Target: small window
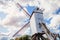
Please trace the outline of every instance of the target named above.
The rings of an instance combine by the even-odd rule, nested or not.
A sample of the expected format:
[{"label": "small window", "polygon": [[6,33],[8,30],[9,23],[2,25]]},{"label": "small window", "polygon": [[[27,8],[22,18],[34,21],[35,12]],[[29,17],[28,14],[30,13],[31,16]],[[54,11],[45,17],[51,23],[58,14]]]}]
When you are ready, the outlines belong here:
[{"label": "small window", "polygon": [[41,24],[39,22],[39,28],[41,28]]}]

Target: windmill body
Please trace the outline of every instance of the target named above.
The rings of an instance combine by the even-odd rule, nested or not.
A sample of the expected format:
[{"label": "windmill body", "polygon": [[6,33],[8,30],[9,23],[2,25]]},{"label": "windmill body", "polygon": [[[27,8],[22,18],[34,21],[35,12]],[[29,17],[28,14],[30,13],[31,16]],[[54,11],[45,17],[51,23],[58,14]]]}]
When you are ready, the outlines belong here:
[{"label": "windmill body", "polygon": [[33,12],[32,16],[31,17],[30,23],[32,34],[39,33],[43,33],[44,32],[47,36],[49,40],[54,40],[50,33],[47,32],[48,28],[47,30],[47,27],[43,26],[42,23],[44,23],[43,16],[43,10],[38,8],[36,8]]},{"label": "windmill body", "polygon": [[30,23],[32,34],[38,33],[42,33],[43,31],[42,27],[40,26],[42,25],[38,25],[43,22],[43,15],[42,10],[37,8],[37,9],[34,10],[31,18]]}]

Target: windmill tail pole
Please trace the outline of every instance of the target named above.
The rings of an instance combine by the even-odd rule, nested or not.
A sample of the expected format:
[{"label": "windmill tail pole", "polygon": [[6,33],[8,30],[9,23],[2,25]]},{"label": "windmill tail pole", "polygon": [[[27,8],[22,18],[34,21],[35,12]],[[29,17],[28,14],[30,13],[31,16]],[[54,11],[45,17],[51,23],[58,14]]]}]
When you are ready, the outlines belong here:
[{"label": "windmill tail pole", "polygon": [[51,35],[51,33],[48,29],[44,23],[39,24],[42,25],[42,29],[44,29],[44,31],[47,36],[49,40],[54,40],[54,39]]}]

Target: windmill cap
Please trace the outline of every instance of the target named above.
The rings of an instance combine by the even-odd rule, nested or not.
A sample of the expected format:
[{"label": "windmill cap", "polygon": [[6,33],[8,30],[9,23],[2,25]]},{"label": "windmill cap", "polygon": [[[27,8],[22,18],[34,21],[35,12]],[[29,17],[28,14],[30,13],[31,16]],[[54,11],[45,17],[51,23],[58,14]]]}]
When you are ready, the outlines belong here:
[{"label": "windmill cap", "polygon": [[44,9],[39,9],[38,7],[34,9],[33,13],[39,13],[43,14]]}]

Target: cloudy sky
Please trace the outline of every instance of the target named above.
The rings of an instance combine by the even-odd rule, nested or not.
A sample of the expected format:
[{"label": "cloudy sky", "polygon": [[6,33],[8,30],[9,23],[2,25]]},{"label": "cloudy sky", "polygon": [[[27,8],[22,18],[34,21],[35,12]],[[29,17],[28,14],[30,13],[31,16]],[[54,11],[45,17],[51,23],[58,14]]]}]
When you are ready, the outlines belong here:
[{"label": "cloudy sky", "polygon": [[[17,4],[18,2],[21,6],[22,5],[23,8],[31,15],[31,14],[34,8],[35,10],[35,7],[38,7],[44,9],[45,9],[43,13],[45,14],[43,14],[44,16],[44,20],[48,28],[51,32],[58,33],[60,34],[60,4],[59,6],[60,0],[0,0],[0,31],[2,34],[9,35],[10,34],[11,35],[15,34],[12,32],[15,32],[19,30],[26,22],[27,24],[27,22],[29,18],[30,17],[25,14],[25,13]],[[28,29],[29,31],[29,28]],[[28,32],[28,31],[27,30],[27,32]]]}]

